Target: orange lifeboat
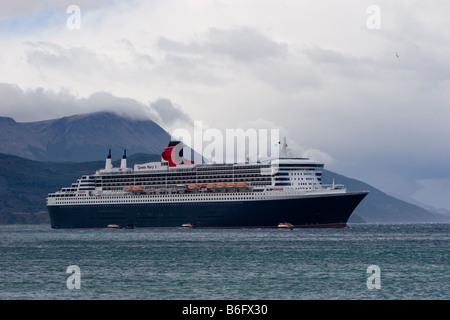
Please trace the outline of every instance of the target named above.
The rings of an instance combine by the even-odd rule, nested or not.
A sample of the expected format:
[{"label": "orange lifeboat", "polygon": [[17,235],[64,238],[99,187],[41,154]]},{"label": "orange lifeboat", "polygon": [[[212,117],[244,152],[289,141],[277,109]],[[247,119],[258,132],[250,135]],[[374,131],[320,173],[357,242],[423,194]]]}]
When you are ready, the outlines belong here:
[{"label": "orange lifeboat", "polygon": [[195,227],[194,224],[190,223],[184,223],[183,225],[182,223],[182,228],[194,228]]},{"label": "orange lifeboat", "polygon": [[121,226],[117,224],[109,224],[108,223],[107,228],[112,229],[121,229]]},{"label": "orange lifeboat", "polygon": [[284,223],[279,223],[278,228],[284,229],[288,229],[292,230],[294,228],[293,224],[286,222],[282,222]]}]

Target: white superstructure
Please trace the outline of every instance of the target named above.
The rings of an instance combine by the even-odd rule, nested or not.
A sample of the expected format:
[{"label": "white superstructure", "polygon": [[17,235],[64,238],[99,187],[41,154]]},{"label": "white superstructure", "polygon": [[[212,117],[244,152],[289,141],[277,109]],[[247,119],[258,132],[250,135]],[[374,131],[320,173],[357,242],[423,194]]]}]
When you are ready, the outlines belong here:
[{"label": "white superstructure", "polygon": [[47,205],[56,205],[124,203],[207,201],[238,201],[288,198],[304,196],[322,195],[328,193],[346,193],[345,188],[341,185],[324,186],[321,180],[324,165],[306,158],[293,158],[277,159],[254,163],[228,164],[180,164],[171,168],[166,161],[135,164],[133,168],[126,168],[126,154],[122,159],[120,167],[114,168],[111,163],[111,156],[109,152],[104,169],[98,170],[95,174],[83,176],[70,186],[50,194],[47,199]]}]

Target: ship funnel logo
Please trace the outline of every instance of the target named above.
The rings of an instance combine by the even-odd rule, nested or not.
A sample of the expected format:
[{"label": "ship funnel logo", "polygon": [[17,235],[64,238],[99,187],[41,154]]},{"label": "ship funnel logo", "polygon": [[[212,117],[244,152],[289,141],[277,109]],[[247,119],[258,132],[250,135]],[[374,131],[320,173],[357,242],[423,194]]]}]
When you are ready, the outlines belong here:
[{"label": "ship funnel logo", "polygon": [[191,161],[187,159],[184,159],[183,154],[183,143],[180,141],[171,141],[162,154],[162,158],[169,163],[169,167],[174,167],[180,164],[187,163],[191,163]]}]

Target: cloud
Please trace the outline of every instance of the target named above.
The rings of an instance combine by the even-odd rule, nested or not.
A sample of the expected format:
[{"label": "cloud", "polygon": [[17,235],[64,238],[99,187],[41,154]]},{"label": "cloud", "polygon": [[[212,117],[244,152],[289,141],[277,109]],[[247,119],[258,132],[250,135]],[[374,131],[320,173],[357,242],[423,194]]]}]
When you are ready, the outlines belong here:
[{"label": "cloud", "polygon": [[26,90],[24,91],[16,85],[4,83],[0,83],[0,105],[2,116],[9,116],[13,118],[17,121],[31,121],[48,119],[49,115],[56,118],[56,117],[65,115],[72,110],[76,109],[75,101],[75,97],[71,95],[68,91],[62,90],[58,93],[47,91],[42,88],[34,90]]},{"label": "cloud", "polygon": [[306,157],[314,160],[320,162],[328,164],[326,165],[328,166],[333,164],[333,159],[330,155],[325,152],[314,148],[312,148],[305,150],[305,152],[303,153],[304,157]]},{"label": "cloud", "polygon": [[191,119],[181,108],[174,105],[171,100],[162,98],[150,103],[147,105],[133,99],[129,98],[118,97],[106,92],[96,92],[86,98],[79,98],[73,95],[67,90],[63,90],[55,92],[41,88],[24,91],[15,85],[4,83],[0,83],[0,102],[1,116],[9,116],[20,122],[25,122],[51,119],[76,114],[80,114],[101,111],[111,111],[123,116],[135,119],[150,119],[161,125],[168,131],[172,125],[176,125],[193,123]]},{"label": "cloud", "polygon": [[[74,1],[70,0],[61,0],[57,1],[49,0],[42,0],[38,1],[32,0],[17,0],[15,1],[10,1],[2,3],[2,9],[0,12],[0,19],[10,19],[18,17],[27,17],[39,14],[46,11],[61,11],[65,13],[67,7],[74,4]],[[111,4],[115,1],[107,0],[100,0],[96,1],[84,0],[77,0],[75,4],[85,10],[100,8]]]},{"label": "cloud", "polygon": [[211,54],[216,55],[220,55],[228,57],[240,62],[249,62],[270,57],[282,55],[285,50],[285,45],[272,40],[263,34],[252,28],[248,27],[234,27],[236,28],[226,29],[212,28],[207,31],[206,38],[200,41],[194,41],[187,43],[183,43],[168,39],[164,37],[159,38],[158,43],[159,48],[168,52],[174,52],[184,54],[207,55]]},{"label": "cloud", "polygon": [[[230,124],[222,123],[215,129],[219,130],[225,139],[227,130],[232,130],[232,132],[236,132],[241,129],[251,137],[252,132],[257,137],[256,141],[249,142],[246,146],[245,152],[248,153],[250,143],[266,146],[267,150],[261,151],[264,155],[272,154],[273,157],[283,156],[281,153],[281,146],[286,139],[287,146],[286,157],[304,157],[309,158],[315,161],[322,162],[329,164],[333,163],[333,158],[324,151],[308,146],[302,145],[294,133],[288,131],[282,124],[278,124],[270,120],[260,118],[252,120],[247,120],[240,123],[235,126]],[[277,137],[277,141],[271,141],[276,137]],[[230,143],[230,141],[225,142]]]},{"label": "cloud", "polygon": [[127,39],[122,39],[117,42],[122,45],[123,45],[130,55],[134,57],[136,61],[135,62],[139,64],[146,63],[150,64],[154,64],[154,60],[152,56],[149,54],[140,52],[132,42]]},{"label": "cloud", "polygon": [[155,110],[163,124],[167,127],[172,126],[176,123],[179,122],[192,125],[192,120],[189,115],[184,112],[183,110],[176,106],[168,99],[164,98],[161,98],[151,103],[150,102],[150,107]]},{"label": "cloud", "polygon": [[79,98],[64,89],[57,92],[40,88],[33,90],[23,90],[15,85],[4,83],[0,83],[0,90],[1,108],[2,116],[8,116],[22,122],[43,120],[81,113],[87,113],[99,111],[110,111],[131,117],[150,118],[154,118],[158,117],[157,112],[151,109],[147,106],[133,99],[116,97],[109,93],[103,92],[97,92],[91,95],[87,98]]},{"label": "cloud", "polygon": [[99,80],[108,82],[121,77],[126,71],[131,74],[143,73],[146,68],[152,67],[153,62],[152,57],[148,54],[140,53],[129,40],[122,39],[116,42],[115,51],[111,52],[98,51],[85,46],[61,45],[54,42],[44,41],[28,41],[24,43],[25,48],[24,53],[26,61],[30,66],[42,72],[54,74],[59,77],[64,76],[68,78]]},{"label": "cloud", "polygon": [[[119,39],[106,46],[87,46],[76,42],[72,43],[59,43],[52,41],[25,41],[19,45],[23,48],[21,57],[11,60],[10,70],[15,70],[17,75],[28,73],[29,77],[25,78],[26,87],[36,88],[43,87],[57,91],[63,87],[75,94],[85,97],[97,91],[113,91],[119,95],[130,95],[130,89],[141,92],[146,89],[146,95],[140,95],[141,101],[149,100],[148,93],[148,80],[159,76],[155,75],[155,66],[154,59],[151,54],[140,48],[130,41],[125,39]],[[11,57],[4,55],[5,59],[11,59]],[[11,67],[15,63],[17,67]]]},{"label": "cloud", "polygon": [[321,79],[310,65],[301,61],[290,59],[271,59],[264,63],[260,63],[251,67],[251,72],[255,78],[263,82],[283,94],[298,94],[312,89],[316,89],[320,87],[322,83]]},{"label": "cloud", "polygon": [[[165,55],[157,69],[162,74],[182,80],[209,86],[223,86],[243,74],[257,78],[267,83],[284,85],[292,80],[296,83],[300,82],[305,83],[310,81],[298,73],[293,77],[289,76],[295,72],[295,65],[284,66],[282,62],[287,52],[287,45],[273,40],[257,30],[253,28],[241,26],[227,29],[211,28],[206,32],[191,41],[185,42],[169,39],[165,37],[160,37],[157,42],[158,47]],[[267,70],[268,66],[273,66],[272,70]],[[273,80],[269,74],[276,75]]]},{"label": "cloud", "polygon": [[186,81],[199,81],[206,84],[219,86],[243,76],[250,77],[254,81],[260,81],[278,91],[288,94],[319,86],[320,82],[311,65],[294,56],[290,52],[290,44],[276,41],[254,28],[241,26],[228,29],[211,28],[204,34],[196,39],[189,42],[180,42],[163,37],[158,38],[158,48],[167,53],[160,68],[161,72],[170,74]]},{"label": "cloud", "polygon": [[217,65],[213,62],[206,59],[202,56],[189,56],[169,53],[165,55],[161,62],[155,67],[154,71],[163,81],[172,83],[172,79],[177,79],[177,82],[182,83],[184,88],[185,85],[192,87],[198,86],[203,87],[219,86],[223,85],[226,80],[226,74],[221,73]]},{"label": "cloud", "polygon": [[[53,69],[63,73],[73,74],[75,72],[87,72],[89,73],[97,71],[104,64],[94,52],[85,47],[70,47],[66,48],[54,43],[39,41],[41,42],[26,42],[27,49],[25,51],[25,55],[28,63],[36,66],[39,68]],[[79,67],[83,65],[83,69]]]},{"label": "cloud", "polygon": [[347,53],[343,53],[335,50],[322,48],[316,45],[305,48],[303,52],[312,62],[321,64],[325,63],[330,64],[335,64],[343,66],[349,66],[359,64],[361,60]]},{"label": "cloud", "polygon": [[249,62],[270,57],[281,55],[284,51],[284,45],[273,41],[263,34],[252,28],[246,27],[241,27],[228,30],[213,28],[209,31],[207,46],[213,53],[225,55],[242,62]]}]

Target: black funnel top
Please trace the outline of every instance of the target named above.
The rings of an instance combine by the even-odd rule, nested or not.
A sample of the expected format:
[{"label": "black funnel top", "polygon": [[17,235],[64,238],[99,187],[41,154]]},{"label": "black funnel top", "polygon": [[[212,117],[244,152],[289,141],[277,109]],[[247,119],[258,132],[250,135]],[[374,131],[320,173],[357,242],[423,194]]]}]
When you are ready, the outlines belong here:
[{"label": "black funnel top", "polygon": [[168,145],[168,147],[175,146],[179,144],[180,143],[182,142],[180,141],[170,141]]}]

